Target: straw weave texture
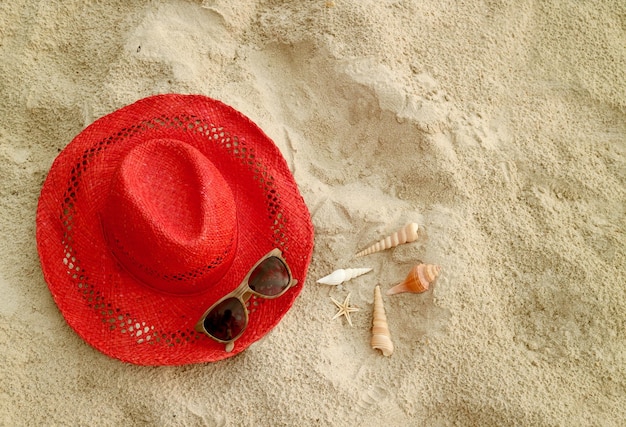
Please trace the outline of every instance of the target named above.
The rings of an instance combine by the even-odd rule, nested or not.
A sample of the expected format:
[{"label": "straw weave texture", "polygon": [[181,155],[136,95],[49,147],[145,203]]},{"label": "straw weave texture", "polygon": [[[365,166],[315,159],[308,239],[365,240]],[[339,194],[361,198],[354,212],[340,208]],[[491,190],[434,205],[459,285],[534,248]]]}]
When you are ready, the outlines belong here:
[{"label": "straw weave texture", "polygon": [[[56,158],[42,188],[37,213],[37,243],[44,276],[56,303],[70,326],[87,342],[104,353],[127,362],[146,365],[174,365],[213,361],[237,354],[269,332],[291,307],[304,284],[313,246],[313,230],[308,210],[283,157],[271,140],[253,123],[240,113],[220,102],[203,96],[170,94],[146,98],[99,119],[79,134]],[[166,292],[167,286],[151,287],[126,270],[112,253],[103,229],[124,229],[122,215],[116,217],[109,198],[121,164],[133,149],[152,140],[173,140],[201,153],[217,170],[232,193],[233,207],[224,206],[225,199],[216,196],[212,227],[222,231],[233,227],[235,242],[231,260],[227,254],[222,271],[199,285],[199,292]],[[299,284],[279,298],[251,300],[249,325],[231,353],[224,352],[224,346],[194,331],[194,325],[207,308],[238,285],[253,264],[275,246],[281,250]],[[156,210],[171,213],[172,217],[153,218],[155,224],[171,223],[168,227],[176,227],[176,219],[200,201],[188,197],[186,191],[176,191],[176,185],[192,180],[184,177],[170,187],[146,188],[162,205]],[[133,246],[136,257],[159,274],[167,270],[167,259],[148,259]],[[215,237],[215,247],[228,247],[229,232]],[[178,282],[189,280],[204,273],[196,271],[171,279]],[[168,159],[155,159],[153,172],[163,168]],[[218,195],[224,192],[219,183],[213,189]],[[187,218],[180,227],[194,223]],[[235,209],[235,219],[228,214]],[[220,270],[220,260],[213,267]],[[162,248],[164,254],[173,248]]]}]

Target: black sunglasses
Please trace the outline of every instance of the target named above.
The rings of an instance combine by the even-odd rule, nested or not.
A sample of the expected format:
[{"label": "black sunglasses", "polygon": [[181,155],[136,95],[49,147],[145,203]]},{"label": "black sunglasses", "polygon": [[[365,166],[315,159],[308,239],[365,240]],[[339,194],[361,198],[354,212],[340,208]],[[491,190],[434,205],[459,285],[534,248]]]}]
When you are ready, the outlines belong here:
[{"label": "black sunglasses", "polygon": [[270,299],[276,298],[282,295],[291,287],[297,285],[297,280],[293,279],[291,272],[280,250],[275,248],[259,260],[251,269],[238,287],[211,306],[203,315],[196,325],[196,330],[207,335],[218,342],[225,344],[225,351],[230,352],[234,347],[234,343],[243,333],[248,323],[248,310],[245,302],[253,295],[263,298]]}]

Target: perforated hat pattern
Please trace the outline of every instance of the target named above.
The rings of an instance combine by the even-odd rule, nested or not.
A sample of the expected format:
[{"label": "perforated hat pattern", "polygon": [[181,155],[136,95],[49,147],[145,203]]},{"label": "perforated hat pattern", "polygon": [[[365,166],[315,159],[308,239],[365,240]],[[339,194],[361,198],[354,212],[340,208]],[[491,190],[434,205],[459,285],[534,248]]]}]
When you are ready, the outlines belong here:
[{"label": "perforated hat pattern", "polygon": [[[44,275],[55,301],[68,322],[82,338],[104,353],[128,362],[151,365],[192,363],[218,360],[238,353],[270,331],[289,309],[302,288],[312,251],[313,231],[308,211],[284,160],[271,140],[247,118],[226,105],[206,97],[191,95],[161,95],[144,99],[100,119],[78,135],[56,159],[42,190],[37,216],[37,240]],[[155,139],[172,139],[189,145],[203,154],[220,173],[231,189],[237,216],[224,221],[236,221],[236,232],[223,247],[233,246],[231,255],[227,251],[189,270],[166,273],[159,265],[163,260],[143,262],[117,239],[108,242],[102,219],[111,185],[120,163],[135,146]],[[193,327],[206,308],[236,287],[256,260],[273,247],[281,250],[299,284],[279,298],[272,300],[253,297],[247,302],[250,314],[249,326],[231,353],[226,353],[222,345],[195,331]],[[201,283],[197,292],[166,292],[168,284],[151,288],[149,276],[165,282],[184,283]],[[132,262],[145,273],[143,280],[122,265]],[[126,259],[123,263],[111,252],[116,245]],[[224,266],[221,273],[212,278],[213,271]]]}]

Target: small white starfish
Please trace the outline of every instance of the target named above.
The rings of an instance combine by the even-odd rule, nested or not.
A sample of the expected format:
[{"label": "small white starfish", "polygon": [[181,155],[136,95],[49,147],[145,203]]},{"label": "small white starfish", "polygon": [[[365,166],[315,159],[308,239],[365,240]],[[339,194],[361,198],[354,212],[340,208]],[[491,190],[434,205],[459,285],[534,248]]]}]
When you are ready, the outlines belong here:
[{"label": "small white starfish", "polygon": [[332,297],[330,298],[333,302],[339,309],[339,310],[332,319],[335,319],[341,316],[345,316],[350,326],[352,326],[352,322],[350,317],[350,313],[355,312],[360,310],[356,307],[351,307],[349,304],[350,293],[349,292],[343,303],[339,302]]}]

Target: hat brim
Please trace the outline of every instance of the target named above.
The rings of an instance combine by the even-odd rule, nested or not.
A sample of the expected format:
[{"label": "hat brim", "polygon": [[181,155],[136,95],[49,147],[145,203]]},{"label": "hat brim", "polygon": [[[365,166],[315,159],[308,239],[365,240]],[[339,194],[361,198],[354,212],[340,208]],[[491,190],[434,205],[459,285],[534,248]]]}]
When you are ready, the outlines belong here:
[{"label": "hat brim", "polygon": [[[204,96],[168,94],[145,98],[99,119],[82,131],[56,158],[43,185],[37,211],[37,245],[44,277],[55,301],[69,325],[88,343],[103,353],[126,362],[144,365],[176,365],[216,361],[239,353],[264,336],[282,319],[302,290],[313,249],[313,229],[309,213],[285,160],[270,138],[245,116],[223,103]],[[205,155],[220,171],[231,188],[237,208],[238,243],[234,260],[226,275],[202,294],[187,296],[161,293],[137,281],[120,266],[107,247],[99,216],[112,178],[121,159],[134,145],[153,138],[172,138],[191,144]],[[226,352],[223,345],[195,331],[194,326],[206,309],[237,286],[256,261],[273,248],[280,248],[298,284],[278,299],[255,299],[249,306],[249,324],[231,352]]]}]

